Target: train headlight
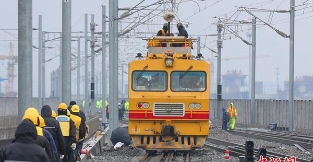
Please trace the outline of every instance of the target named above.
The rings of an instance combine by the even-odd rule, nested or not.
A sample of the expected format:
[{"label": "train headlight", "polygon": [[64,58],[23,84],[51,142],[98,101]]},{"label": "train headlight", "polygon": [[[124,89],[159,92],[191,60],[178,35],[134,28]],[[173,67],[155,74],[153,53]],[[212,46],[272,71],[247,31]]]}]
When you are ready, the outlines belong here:
[{"label": "train headlight", "polygon": [[147,109],[148,107],[149,109],[149,103],[143,103],[143,108]]},{"label": "train headlight", "polygon": [[190,110],[191,109],[192,109],[196,106],[192,103],[191,103],[188,105]]},{"label": "train headlight", "polygon": [[195,108],[198,109],[202,108],[201,107],[201,105],[202,104],[199,103],[195,104]]},{"label": "train headlight", "polygon": [[166,66],[173,66],[173,59],[169,58],[166,58],[165,61]]}]

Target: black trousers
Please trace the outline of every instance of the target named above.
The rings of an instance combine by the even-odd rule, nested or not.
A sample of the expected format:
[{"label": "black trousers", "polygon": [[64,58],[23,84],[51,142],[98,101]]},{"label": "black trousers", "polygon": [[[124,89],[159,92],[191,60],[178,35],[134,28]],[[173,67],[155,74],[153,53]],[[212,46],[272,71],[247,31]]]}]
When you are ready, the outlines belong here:
[{"label": "black trousers", "polygon": [[76,162],[76,158],[74,158],[74,152],[75,152],[72,148],[67,146],[66,149],[66,155],[64,155],[64,157],[62,161],[63,162]]}]

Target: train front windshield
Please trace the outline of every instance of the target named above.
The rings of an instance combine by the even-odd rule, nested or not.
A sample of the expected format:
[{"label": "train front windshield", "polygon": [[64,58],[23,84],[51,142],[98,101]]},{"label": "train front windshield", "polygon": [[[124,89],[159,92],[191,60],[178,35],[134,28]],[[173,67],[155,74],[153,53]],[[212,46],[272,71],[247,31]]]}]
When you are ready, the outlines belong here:
[{"label": "train front windshield", "polygon": [[134,71],[132,74],[132,89],[135,91],[166,91],[168,86],[167,81],[167,75],[168,75],[166,71]]},{"label": "train front windshield", "polygon": [[184,91],[188,91],[201,92],[205,91],[207,86],[206,83],[206,72],[202,71],[173,71],[171,74],[171,79],[170,77],[171,83],[171,90],[175,92],[176,91],[180,91],[178,92]]}]

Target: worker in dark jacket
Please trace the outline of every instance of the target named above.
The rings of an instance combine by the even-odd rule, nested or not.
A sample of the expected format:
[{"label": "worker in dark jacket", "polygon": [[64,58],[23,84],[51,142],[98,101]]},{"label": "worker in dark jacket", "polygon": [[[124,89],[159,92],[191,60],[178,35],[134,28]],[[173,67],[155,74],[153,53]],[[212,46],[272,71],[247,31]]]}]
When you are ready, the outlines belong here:
[{"label": "worker in dark jacket", "polygon": [[42,135],[47,139],[49,143],[53,154],[55,158],[52,158],[51,162],[52,161],[58,162],[59,160],[59,154],[57,149],[53,138],[49,131],[45,130],[44,127],[46,126],[45,123],[44,119],[40,116],[39,117],[39,127],[36,127],[37,131],[37,133],[40,132],[40,134],[44,134]]},{"label": "worker in dark jacket", "polygon": [[48,156],[42,147],[41,147],[36,144],[35,143],[35,139],[37,138],[37,134],[35,126],[29,119],[24,119],[18,126],[15,133],[15,140],[10,144],[3,147],[0,151],[0,162],[4,162],[6,160],[23,161],[44,162],[48,162],[49,160]]},{"label": "worker in dark jacket", "polygon": [[184,37],[188,38],[188,33],[182,23],[178,23],[177,26],[177,28],[179,32],[178,36],[186,36]]},{"label": "worker in dark jacket", "polygon": [[65,156],[65,147],[64,140],[60,126],[59,122],[55,119],[52,116],[52,111],[50,106],[48,105],[44,105],[41,110],[41,115],[43,118],[45,122],[45,129],[49,131],[53,138],[57,148],[57,150],[61,158],[64,154]]},{"label": "worker in dark jacket", "polygon": [[76,148],[76,129],[74,123],[70,118],[70,113],[68,109],[67,110],[67,106],[65,103],[61,103],[58,107],[58,115],[56,118],[59,123],[60,123],[60,126],[64,139],[65,146],[66,152],[65,156],[64,154],[63,162],[73,162],[74,160],[74,151]]},{"label": "worker in dark jacket", "polygon": [[225,108],[223,108],[222,111],[223,111],[223,115],[222,128],[223,130],[227,130],[227,124],[229,120],[228,114]]},{"label": "worker in dark jacket", "polygon": [[22,120],[26,119],[30,119],[32,121],[36,128],[37,132],[37,139],[36,137],[35,143],[45,149],[46,152],[51,162],[55,162],[56,160],[49,142],[47,138],[44,136],[42,128],[39,127],[40,123],[39,121],[40,121],[39,115],[38,111],[34,108],[28,108],[25,112],[23,117]]}]

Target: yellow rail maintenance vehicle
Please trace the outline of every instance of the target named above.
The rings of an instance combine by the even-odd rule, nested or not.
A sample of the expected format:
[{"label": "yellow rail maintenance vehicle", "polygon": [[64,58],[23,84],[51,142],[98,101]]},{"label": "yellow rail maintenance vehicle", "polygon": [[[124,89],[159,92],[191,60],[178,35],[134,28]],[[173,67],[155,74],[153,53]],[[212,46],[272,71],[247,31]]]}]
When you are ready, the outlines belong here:
[{"label": "yellow rail maintenance vehicle", "polygon": [[129,63],[129,125],[128,130],[135,147],[147,150],[192,150],[203,146],[209,133],[209,116],[210,110],[209,106],[210,82],[210,64],[204,60],[201,54],[194,56],[191,53],[193,43],[196,39],[182,37],[180,36],[161,36],[145,39],[148,43],[148,51],[145,57],[138,53],[135,60]]}]

